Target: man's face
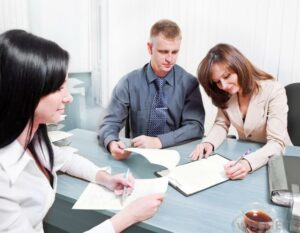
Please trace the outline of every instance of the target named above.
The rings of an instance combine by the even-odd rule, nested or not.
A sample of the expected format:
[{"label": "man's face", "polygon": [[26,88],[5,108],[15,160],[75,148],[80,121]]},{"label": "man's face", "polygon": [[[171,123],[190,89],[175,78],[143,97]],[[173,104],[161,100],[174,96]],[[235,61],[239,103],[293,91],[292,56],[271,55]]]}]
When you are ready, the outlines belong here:
[{"label": "man's face", "polygon": [[166,76],[167,74],[172,68],[176,63],[180,47],[181,41],[182,40],[178,37],[173,39],[167,39],[163,36],[161,34],[156,37],[151,39],[151,42],[148,42],[147,47],[148,47],[148,51],[151,56],[151,65],[154,72],[157,76],[162,77]]}]

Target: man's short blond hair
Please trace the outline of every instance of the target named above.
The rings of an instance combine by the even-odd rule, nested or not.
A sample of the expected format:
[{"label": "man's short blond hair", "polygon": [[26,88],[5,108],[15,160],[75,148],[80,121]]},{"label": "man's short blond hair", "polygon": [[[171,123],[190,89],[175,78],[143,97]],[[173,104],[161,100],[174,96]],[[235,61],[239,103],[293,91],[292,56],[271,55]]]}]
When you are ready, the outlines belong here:
[{"label": "man's short blond hair", "polygon": [[157,22],[151,27],[150,34],[150,39],[152,39],[160,34],[161,34],[167,39],[173,39],[177,38],[181,39],[182,38],[181,33],[181,31],[178,25],[174,22],[170,20],[166,19],[162,19]]}]

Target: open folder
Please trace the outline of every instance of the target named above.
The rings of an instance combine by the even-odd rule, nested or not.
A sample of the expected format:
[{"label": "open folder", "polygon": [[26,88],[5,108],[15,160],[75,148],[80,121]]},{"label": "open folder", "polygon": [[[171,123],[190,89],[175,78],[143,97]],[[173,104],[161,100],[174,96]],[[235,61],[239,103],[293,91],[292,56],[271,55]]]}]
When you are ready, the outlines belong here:
[{"label": "open folder", "polygon": [[178,166],[173,169],[169,170],[164,170],[154,173],[159,176],[169,176],[169,181],[170,185],[186,196],[189,196],[203,190],[211,187],[228,180],[224,172],[224,166],[229,160],[218,154],[210,155],[207,159],[203,159],[181,165]]}]

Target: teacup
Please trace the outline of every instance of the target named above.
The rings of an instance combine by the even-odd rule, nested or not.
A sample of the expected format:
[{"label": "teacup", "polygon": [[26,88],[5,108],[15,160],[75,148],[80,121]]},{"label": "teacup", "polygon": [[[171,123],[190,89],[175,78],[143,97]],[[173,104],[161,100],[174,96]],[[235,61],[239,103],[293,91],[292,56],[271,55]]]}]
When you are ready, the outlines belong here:
[{"label": "teacup", "polygon": [[275,219],[276,216],[274,211],[266,206],[259,203],[252,203],[252,204],[248,206],[243,209],[243,221],[247,232],[252,233],[263,233],[267,232],[272,229],[273,225],[274,225]]}]

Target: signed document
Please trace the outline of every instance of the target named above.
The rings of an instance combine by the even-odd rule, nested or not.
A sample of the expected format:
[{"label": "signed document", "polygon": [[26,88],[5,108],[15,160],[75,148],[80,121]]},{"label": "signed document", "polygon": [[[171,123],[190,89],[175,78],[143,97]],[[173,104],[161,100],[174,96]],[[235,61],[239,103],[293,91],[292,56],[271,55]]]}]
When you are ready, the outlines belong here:
[{"label": "signed document", "polygon": [[111,191],[102,186],[92,183],[89,184],[75,204],[74,203],[73,209],[83,209],[98,210],[103,209],[118,210],[122,209],[135,200],[141,197],[145,196],[149,194],[160,193],[166,193],[168,185],[168,181],[167,177],[160,177],[162,178],[146,179],[135,179],[135,187],[131,195],[128,196],[122,206],[121,201],[121,196],[117,196]]},{"label": "signed document", "polygon": [[220,155],[216,154],[211,156],[210,155],[207,159],[203,159],[177,166],[176,168],[169,170],[164,170],[156,172],[156,175],[164,177],[168,177],[170,184],[176,189],[184,195],[188,196],[223,182],[228,180],[224,172],[224,166],[229,160]]}]

